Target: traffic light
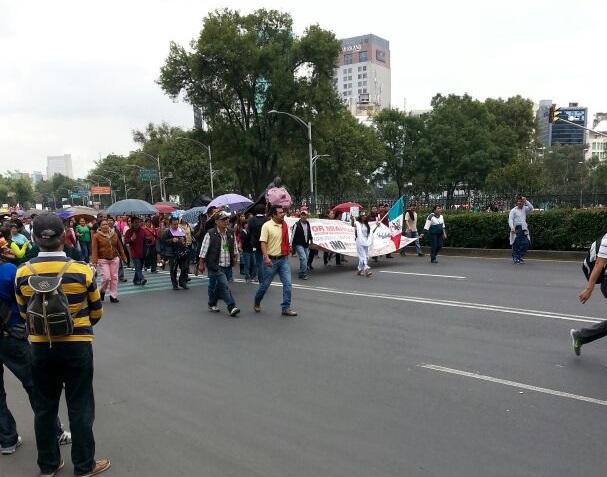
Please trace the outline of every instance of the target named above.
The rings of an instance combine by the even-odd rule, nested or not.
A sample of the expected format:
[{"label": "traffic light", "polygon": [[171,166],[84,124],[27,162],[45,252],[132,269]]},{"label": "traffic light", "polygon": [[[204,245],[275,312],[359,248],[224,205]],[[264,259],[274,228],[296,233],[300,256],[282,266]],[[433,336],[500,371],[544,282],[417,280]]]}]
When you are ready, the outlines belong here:
[{"label": "traffic light", "polygon": [[559,118],[558,117],[560,113],[560,108],[557,108],[555,104],[552,104],[549,110],[549,123],[556,123]]}]

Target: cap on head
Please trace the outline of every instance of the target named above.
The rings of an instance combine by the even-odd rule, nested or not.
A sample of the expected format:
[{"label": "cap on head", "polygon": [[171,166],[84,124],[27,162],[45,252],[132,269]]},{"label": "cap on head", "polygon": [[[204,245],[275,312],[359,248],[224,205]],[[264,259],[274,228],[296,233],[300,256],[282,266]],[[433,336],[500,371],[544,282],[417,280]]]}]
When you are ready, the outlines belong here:
[{"label": "cap on head", "polygon": [[64,232],[64,224],[60,217],[51,213],[43,213],[37,216],[36,216],[33,222],[33,233],[35,237],[45,240],[48,240],[60,237]]},{"label": "cap on head", "polygon": [[230,213],[229,213],[225,211],[219,211],[221,212],[217,213],[217,220],[228,219],[230,218]]}]

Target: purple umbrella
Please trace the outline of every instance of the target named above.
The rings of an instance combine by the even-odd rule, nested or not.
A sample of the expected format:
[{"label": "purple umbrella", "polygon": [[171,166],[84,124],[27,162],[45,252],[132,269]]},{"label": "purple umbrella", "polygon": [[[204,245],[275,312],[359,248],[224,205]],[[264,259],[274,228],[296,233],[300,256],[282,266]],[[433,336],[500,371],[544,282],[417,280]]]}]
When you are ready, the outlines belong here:
[{"label": "purple umbrella", "polygon": [[230,193],[228,194],[220,195],[211,201],[208,205],[209,208],[213,206],[218,207],[224,206],[228,207],[230,211],[236,212],[244,209],[251,205],[253,201],[239,194]]}]

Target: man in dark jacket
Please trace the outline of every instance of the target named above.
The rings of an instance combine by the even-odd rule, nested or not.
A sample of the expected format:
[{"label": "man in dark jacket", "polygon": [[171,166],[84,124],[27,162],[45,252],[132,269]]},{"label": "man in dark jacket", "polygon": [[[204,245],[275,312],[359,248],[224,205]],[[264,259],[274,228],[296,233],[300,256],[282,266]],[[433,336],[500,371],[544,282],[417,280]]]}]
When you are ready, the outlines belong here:
[{"label": "man in dark jacket", "polygon": [[255,207],[255,215],[249,218],[248,223],[248,228],[253,248],[254,259],[256,261],[258,280],[260,284],[263,280],[264,261],[259,240],[263,224],[268,221],[269,218],[264,214],[265,210],[265,206],[262,204],[257,204]]},{"label": "man in dark jacket", "polygon": [[298,256],[300,264],[299,269],[298,278],[306,280],[308,279],[307,269],[308,265],[309,246],[312,241],[312,236],[310,224],[308,221],[308,211],[302,208],[300,215],[300,220],[295,223],[292,230],[292,246]]},{"label": "man in dark jacket", "polygon": [[[187,284],[189,265],[189,255],[186,247],[185,234],[179,226],[179,217],[171,217],[169,227],[165,229],[161,237],[161,241],[165,248],[165,255],[169,260],[170,274],[173,290],[179,290],[179,286],[184,289],[189,289]],[[179,280],[177,277],[177,270],[180,270]]]},{"label": "man in dark jacket", "polygon": [[[208,302],[209,310],[213,312],[219,312],[220,310],[217,305],[219,299],[222,299],[226,304],[230,317],[236,317],[241,310],[235,306],[235,301],[229,288],[227,275],[235,263],[235,244],[233,232],[227,229],[228,221],[230,217],[229,212],[221,211],[216,214],[215,221],[216,227],[208,231],[204,238],[200,253],[199,270],[202,274],[208,267],[209,285],[209,300]],[[214,284],[210,285],[212,276]]]}]

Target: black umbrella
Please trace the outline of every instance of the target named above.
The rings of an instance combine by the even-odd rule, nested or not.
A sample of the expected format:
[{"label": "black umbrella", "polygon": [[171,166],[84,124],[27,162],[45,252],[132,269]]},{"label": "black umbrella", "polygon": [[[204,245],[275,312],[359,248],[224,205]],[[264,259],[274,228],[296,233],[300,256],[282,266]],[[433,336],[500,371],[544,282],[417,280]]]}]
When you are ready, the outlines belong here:
[{"label": "black umbrella", "polygon": [[147,202],[139,199],[124,199],[116,202],[107,208],[107,215],[157,215],[158,212],[154,206]]}]

